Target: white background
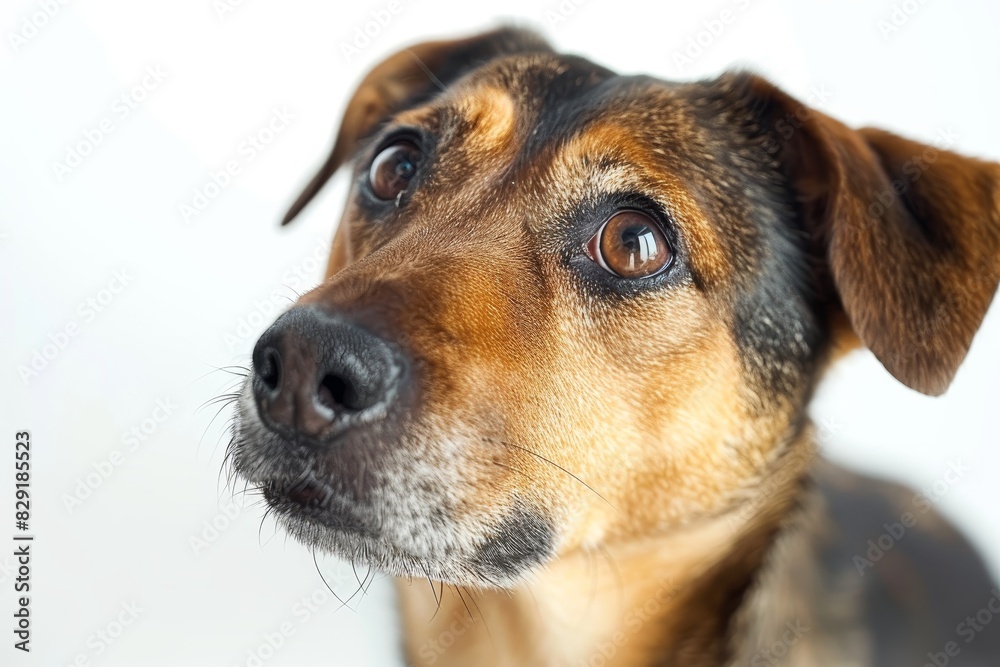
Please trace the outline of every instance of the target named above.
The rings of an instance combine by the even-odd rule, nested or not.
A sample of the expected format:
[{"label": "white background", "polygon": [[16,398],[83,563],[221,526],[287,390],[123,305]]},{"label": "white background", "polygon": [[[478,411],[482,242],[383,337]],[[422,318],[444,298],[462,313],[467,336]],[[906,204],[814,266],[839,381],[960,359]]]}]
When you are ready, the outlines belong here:
[{"label": "white background", "polygon": [[[9,35],[23,35],[44,3],[6,0],[0,13],[0,253],[3,356],[0,385],[0,469],[0,638],[0,664],[68,665],[245,665],[269,633],[293,630],[266,665],[399,665],[390,584],[383,578],[343,610],[331,596],[308,612],[299,600],[325,590],[307,551],[259,521],[262,509],[247,506],[231,521],[222,512],[232,496],[219,480],[225,414],[209,425],[215,408],[197,408],[227,387],[230,378],[212,368],[245,361],[256,336],[277,309],[316,281],[347,187],[341,175],[290,229],[278,229],[277,220],[330,148],[334,126],[355,83],[383,56],[414,40],[471,33],[508,18],[541,28],[558,48],[582,54],[619,71],[682,78],[712,75],[733,64],[753,66],[805,100],[816,90],[826,90],[825,111],[854,125],[876,124],[929,142],[949,127],[958,135],[956,150],[1000,160],[997,123],[1000,7],[996,2],[907,2],[899,29],[884,35],[894,2],[638,2],[592,0],[553,20],[560,4],[507,0],[499,4],[402,0],[399,11],[350,61],[341,50],[386,2],[245,1],[226,13],[212,0],[152,2],[97,0],[68,3],[15,48]],[[948,395],[932,400],[897,384],[866,352],[856,353],[837,368],[823,386],[813,409],[829,456],[924,488],[942,479],[954,459],[971,468],[936,503],[984,549],[994,573],[1000,573],[1000,517],[997,507],[1000,454],[996,424],[1000,378],[1000,316],[994,307]],[[11,649],[10,618],[14,606],[9,553],[13,433],[31,429],[34,470],[33,653],[27,658]],[[179,211],[227,160],[240,160],[241,172],[187,223]],[[240,149],[242,141],[266,127],[276,108],[295,116],[252,161]],[[112,130],[61,180],[53,166],[107,118]],[[16,369],[74,323],[77,331],[35,377],[23,381]],[[115,100],[142,82],[148,66],[166,73],[125,118]],[[702,34],[703,52],[683,67],[673,58],[726,9],[733,19],[714,35]],[[325,558],[319,565],[342,598],[358,587],[350,567]],[[142,608],[136,620],[108,647],[95,638],[131,602]],[[64,503],[97,467],[110,475],[72,510]],[[133,451],[122,438],[133,427],[150,431]],[[122,269],[130,278],[118,294],[101,293]],[[171,414],[153,426],[157,400],[175,404]],[[110,297],[93,315],[80,302]],[[224,526],[214,539],[205,522]],[[196,554],[191,537],[207,540]]]}]

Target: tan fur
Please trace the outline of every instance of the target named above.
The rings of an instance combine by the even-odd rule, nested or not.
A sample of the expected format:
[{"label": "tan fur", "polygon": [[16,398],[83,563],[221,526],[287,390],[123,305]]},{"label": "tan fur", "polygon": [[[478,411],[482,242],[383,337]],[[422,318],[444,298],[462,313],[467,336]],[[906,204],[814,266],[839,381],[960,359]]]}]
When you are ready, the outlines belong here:
[{"label": "tan fur", "polygon": [[[663,658],[663,646],[686,645],[688,666],[713,665],[721,649],[712,619],[719,614],[706,590],[717,586],[716,571],[743,542],[772,532],[797,493],[797,484],[814,456],[811,446],[801,442],[762,473],[778,483],[759,485],[746,501],[762,510],[749,514],[733,509],[706,521],[676,529],[666,534],[623,541],[609,540],[597,547],[570,550],[529,584],[511,592],[446,587],[440,592],[423,581],[397,580],[409,664],[422,666],[430,665],[647,665]],[[756,557],[743,560],[750,568]]]}]

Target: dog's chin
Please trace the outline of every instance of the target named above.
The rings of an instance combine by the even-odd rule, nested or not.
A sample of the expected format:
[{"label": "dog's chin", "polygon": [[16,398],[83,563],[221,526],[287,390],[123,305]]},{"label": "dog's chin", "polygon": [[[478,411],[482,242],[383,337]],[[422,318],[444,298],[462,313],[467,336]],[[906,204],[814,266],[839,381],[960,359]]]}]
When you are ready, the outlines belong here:
[{"label": "dog's chin", "polygon": [[359,566],[369,567],[379,572],[393,576],[407,578],[428,578],[454,585],[484,587],[502,587],[514,585],[512,580],[500,581],[485,573],[477,573],[467,569],[457,562],[450,563],[412,555],[401,550],[376,536],[344,527],[334,527],[328,517],[320,517],[304,513],[278,513],[278,522],[288,534],[301,543],[341,558]]},{"label": "dog's chin", "polygon": [[425,578],[454,585],[481,588],[512,588],[529,581],[533,572],[552,556],[553,534],[549,525],[533,513],[518,509],[502,522],[500,526],[488,531],[486,537],[476,540],[476,546],[466,553],[461,549],[444,549],[449,553],[443,558],[414,554],[399,547],[373,527],[348,504],[333,500],[319,487],[301,485],[293,492],[284,491],[272,485],[264,485],[263,494],[268,505],[274,512],[280,526],[297,541],[307,546],[392,576],[407,578]]}]

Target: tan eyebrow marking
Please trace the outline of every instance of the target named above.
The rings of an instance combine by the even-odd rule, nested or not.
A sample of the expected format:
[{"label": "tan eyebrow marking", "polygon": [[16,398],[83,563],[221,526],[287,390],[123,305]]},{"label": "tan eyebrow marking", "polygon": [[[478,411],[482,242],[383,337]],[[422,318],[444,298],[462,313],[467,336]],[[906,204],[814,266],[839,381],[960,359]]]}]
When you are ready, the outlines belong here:
[{"label": "tan eyebrow marking", "polygon": [[[731,267],[716,229],[702,207],[681,179],[667,167],[669,158],[643,143],[627,119],[611,120],[604,119],[588,126],[567,141],[546,167],[549,173],[546,181],[561,201],[573,202],[602,193],[631,190],[641,192],[658,202],[677,220],[690,251],[690,260],[697,274],[708,283],[727,282],[730,278]],[[602,168],[601,162],[611,162]]]}]

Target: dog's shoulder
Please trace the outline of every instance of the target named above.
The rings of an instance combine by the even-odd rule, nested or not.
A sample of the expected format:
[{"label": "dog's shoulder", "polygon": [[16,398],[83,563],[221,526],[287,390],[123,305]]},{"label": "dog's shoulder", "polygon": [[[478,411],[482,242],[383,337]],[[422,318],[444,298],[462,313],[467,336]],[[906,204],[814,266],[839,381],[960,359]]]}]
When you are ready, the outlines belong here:
[{"label": "dog's shoulder", "polygon": [[799,508],[779,537],[737,622],[737,664],[755,667],[762,665],[922,665],[974,667],[1000,664],[1000,591],[972,544],[935,509],[935,492],[914,490],[847,470],[822,460],[812,470]]},{"label": "dog's shoulder", "polygon": [[941,485],[952,484],[962,473],[953,462],[941,481],[927,490],[918,491],[848,471],[825,461],[815,468],[813,478],[825,515],[825,530],[812,535],[824,577],[824,587],[832,592],[851,591],[860,598],[861,615],[868,630],[874,665],[904,664],[903,644],[914,652],[912,664],[922,665],[937,653],[940,664],[971,665],[978,659],[993,658],[981,664],[1000,664],[1000,617],[990,623],[1000,610],[1000,595],[979,554],[963,534],[937,511],[934,503],[943,493]]}]

